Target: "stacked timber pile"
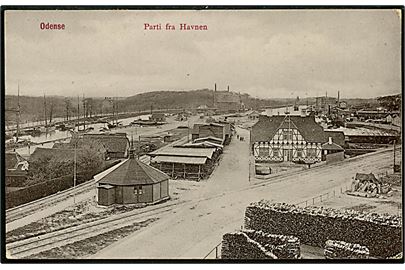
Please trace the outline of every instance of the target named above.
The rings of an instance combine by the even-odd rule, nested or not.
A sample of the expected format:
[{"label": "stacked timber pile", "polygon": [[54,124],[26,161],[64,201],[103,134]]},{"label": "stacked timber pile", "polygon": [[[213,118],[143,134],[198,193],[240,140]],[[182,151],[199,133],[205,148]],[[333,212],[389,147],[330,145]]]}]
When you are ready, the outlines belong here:
[{"label": "stacked timber pile", "polygon": [[300,242],[298,238],[293,236],[279,235],[266,233],[261,231],[247,230],[243,230],[244,233],[251,239],[257,242],[263,246],[267,250],[272,252],[277,258],[284,259],[296,259],[300,258]]},{"label": "stacked timber pile", "polygon": [[366,213],[349,210],[342,211],[334,209],[312,206],[303,208],[293,205],[281,203],[272,203],[268,201],[260,201],[249,205],[246,210],[245,219],[245,227],[249,229],[266,232],[266,233],[295,236],[299,238],[301,243],[314,246],[323,247],[325,242],[330,239],[339,240],[351,243],[358,243],[369,248],[371,257],[385,258],[390,257],[402,252],[402,245],[401,232],[402,224],[400,216],[382,215],[375,213]]},{"label": "stacked timber pile", "polygon": [[325,258],[328,259],[368,259],[369,257],[369,250],[367,247],[357,244],[349,243],[342,241],[328,240],[325,245],[324,252]]},{"label": "stacked timber pile", "polygon": [[402,252],[398,254],[389,258],[390,259],[403,259],[403,253]]},{"label": "stacked timber pile", "polygon": [[258,232],[251,230],[245,230],[232,233],[228,233],[223,236],[221,255],[222,259],[296,259],[300,257],[300,244],[298,238],[290,236],[275,235],[262,232]]},{"label": "stacked timber pile", "polygon": [[386,183],[383,183],[381,179],[377,179],[372,173],[369,174],[357,173],[355,178],[352,183],[351,191],[347,193],[350,195],[366,197],[375,197],[381,194],[385,194],[389,192],[391,189],[390,185]]}]

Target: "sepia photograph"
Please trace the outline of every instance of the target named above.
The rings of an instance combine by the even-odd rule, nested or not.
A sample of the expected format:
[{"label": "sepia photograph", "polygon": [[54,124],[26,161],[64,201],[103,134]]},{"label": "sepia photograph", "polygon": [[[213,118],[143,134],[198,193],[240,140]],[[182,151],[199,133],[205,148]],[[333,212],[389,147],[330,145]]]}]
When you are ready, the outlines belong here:
[{"label": "sepia photograph", "polygon": [[2,261],[6,263],[37,262],[141,262],[258,263],[353,262],[403,263],[403,183],[402,178],[403,6],[328,7],[200,6],[179,7],[156,6],[131,7],[125,6],[2,6],[2,165]]}]

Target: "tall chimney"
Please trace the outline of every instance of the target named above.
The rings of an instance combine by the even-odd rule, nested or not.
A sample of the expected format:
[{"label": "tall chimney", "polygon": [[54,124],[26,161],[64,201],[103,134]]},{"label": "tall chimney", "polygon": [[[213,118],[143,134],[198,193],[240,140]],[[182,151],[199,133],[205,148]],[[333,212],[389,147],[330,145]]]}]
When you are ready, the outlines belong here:
[{"label": "tall chimney", "polygon": [[214,90],[216,93],[217,87],[216,82],[214,85]]},{"label": "tall chimney", "polygon": [[338,91],[337,102],[339,107],[340,99],[340,91]]},{"label": "tall chimney", "polygon": [[229,93],[230,89],[229,84],[227,87],[227,90]]}]

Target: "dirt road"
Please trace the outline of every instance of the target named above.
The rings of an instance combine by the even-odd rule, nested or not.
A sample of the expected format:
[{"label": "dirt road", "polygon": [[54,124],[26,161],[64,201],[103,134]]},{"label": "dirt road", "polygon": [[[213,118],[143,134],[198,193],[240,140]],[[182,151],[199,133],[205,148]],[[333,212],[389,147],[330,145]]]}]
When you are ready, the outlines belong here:
[{"label": "dirt road", "polygon": [[[276,177],[273,181],[255,185],[249,182],[248,141],[241,142],[235,138],[226,149],[219,166],[214,172],[206,184],[199,189],[188,193],[186,198],[193,198],[196,203],[174,209],[171,214],[152,225],[145,230],[141,230],[97,253],[93,258],[107,259],[118,258],[136,259],[147,258],[191,258],[202,259],[215,246],[220,242],[223,234],[241,228],[245,209],[250,202],[266,199],[281,202],[296,203],[320,194],[349,182],[356,172],[371,172],[378,173],[390,167],[392,151],[374,154],[337,164],[313,168],[297,173],[286,174]],[[238,129],[238,133],[249,139],[248,131]]]}]

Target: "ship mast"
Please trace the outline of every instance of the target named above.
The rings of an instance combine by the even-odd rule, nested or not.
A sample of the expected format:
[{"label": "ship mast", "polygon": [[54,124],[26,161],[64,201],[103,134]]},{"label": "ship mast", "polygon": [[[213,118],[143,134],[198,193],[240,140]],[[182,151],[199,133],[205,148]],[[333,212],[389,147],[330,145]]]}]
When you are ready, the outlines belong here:
[{"label": "ship mast", "polygon": [[19,135],[20,127],[19,129],[20,115],[21,115],[20,112],[20,94],[19,96],[20,91],[19,82],[18,84],[18,88],[17,105],[17,123],[16,130],[17,128],[16,133],[16,139],[17,143],[19,139]]}]

